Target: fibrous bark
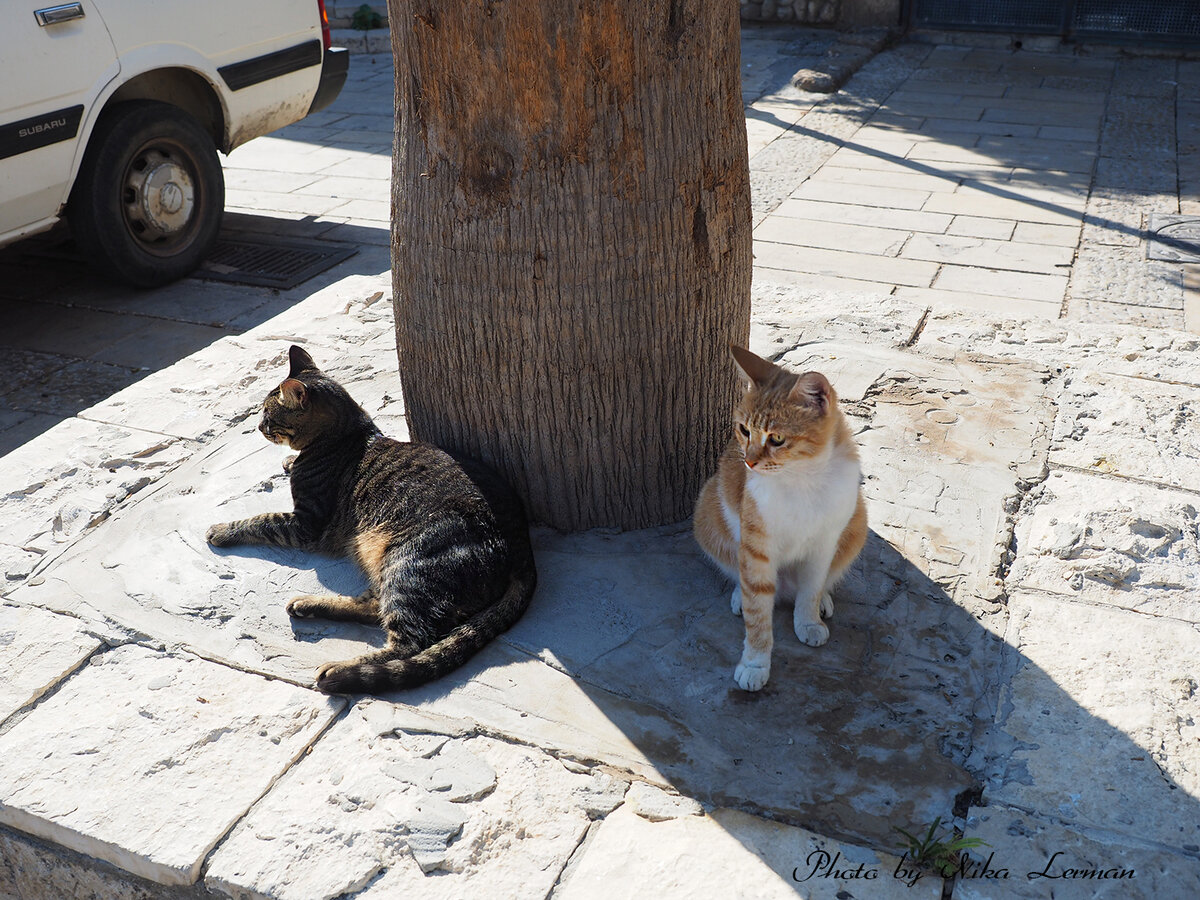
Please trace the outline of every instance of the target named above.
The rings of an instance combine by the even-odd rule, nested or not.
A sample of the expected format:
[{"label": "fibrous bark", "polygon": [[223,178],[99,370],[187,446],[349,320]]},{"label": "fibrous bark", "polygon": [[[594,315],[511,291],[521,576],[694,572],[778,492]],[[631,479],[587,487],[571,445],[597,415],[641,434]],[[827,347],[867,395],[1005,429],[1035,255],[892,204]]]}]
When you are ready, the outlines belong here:
[{"label": "fibrous bark", "polygon": [[685,518],[725,441],[736,385],[727,347],[748,337],[751,231],[747,153],[740,89],[737,5],[724,0],[631,3],[608,1],[389,0],[396,73],[397,136],[393,169],[393,282],[400,369],[412,435],[492,462],[516,483],[536,520],[569,530],[603,525],[632,528]]}]

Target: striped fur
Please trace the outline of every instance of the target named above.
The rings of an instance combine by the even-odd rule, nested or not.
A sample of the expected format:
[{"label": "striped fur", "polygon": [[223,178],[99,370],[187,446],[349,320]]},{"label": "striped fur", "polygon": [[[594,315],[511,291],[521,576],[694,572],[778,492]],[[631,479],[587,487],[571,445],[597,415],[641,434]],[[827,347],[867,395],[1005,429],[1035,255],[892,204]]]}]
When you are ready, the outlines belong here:
[{"label": "striped fur", "polygon": [[861,551],[867,536],[866,512],[859,485],[861,475],[857,450],[831,384],[816,371],[796,375],[739,347],[733,347],[733,357],[749,381],[748,391],[734,410],[734,437],[720,460],[717,473],[703,486],[695,508],[694,531],[697,541],[714,562],[736,582],[730,603],[734,613],[743,615],[746,633],[742,656],[733,676],[741,689],[760,690],[768,681],[773,643],[772,613],[777,596],[794,597],[793,628],[801,641],[815,647],[827,642],[829,631],[822,619],[833,615],[831,589]]},{"label": "striped fur", "polygon": [[300,451],[288,463],[294,510],[211,526],[207,538],[212,545],[265,544],[352,557],[366,575],[370,588],[358,597],[304,596],[291,599],[287,612],[296,617],[321,617],[378,625],[387,631],[386,647],[353,660],[326,664],[317,671],[317,688],[329,693],[376,693],[423,684],[459,667],[490,640],[514,624],[528,606],[537,580],[525,511],[518,496],[495,472],[477,460],[453,456],[428,444],[387,439],[340,385],[319,371],[304,349],[292,346],[290,376],[266,398],[259,427],[266,438]]}]

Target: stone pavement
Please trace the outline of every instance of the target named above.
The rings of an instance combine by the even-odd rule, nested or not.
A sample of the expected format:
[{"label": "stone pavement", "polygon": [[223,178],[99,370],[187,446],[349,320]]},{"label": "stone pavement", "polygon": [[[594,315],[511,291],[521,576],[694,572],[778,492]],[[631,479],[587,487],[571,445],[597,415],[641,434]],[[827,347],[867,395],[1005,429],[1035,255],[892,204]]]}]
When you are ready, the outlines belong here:
[{"label": "stone pavement", "polygon": [[[1061,897],[1180,898],[1200,895],[1200,472],[1194,425],[1200,378],[1186,267],[1146,262],[1137,240],[1147,211],[1188,212],[1198,183],[1187,115],[1195,62],[904,44],[877,56],[831,97],[794,90],[789,76],[822,56],[831,38],[820,31],[745,29],[742,47],[757,238],[752,347],[792,365],[829,374],[861,444],[872,536],[841,589],[827,646],[800,646],[780,609],[772,681],[757,695],[732,685],[742,626],[728,611],[729,585],[703,562],[685,523],[637,533],[534,533],[541,585],[526,618],[453,677],[384,699],[328,699],[308,688],[315,666],[380,640],[366,628],[288,619],[282,603],[297,592],[358,590],[359,578],[345,562],[280,551],[212,550],[202,540],[208,523],[289,504],[279,451],[254,433],[254,407],[281,376],[289,343],[302,341],[396,437],[406,432],[394,361],[386,250],[388,60],[358,56],[346,96],[320,116],[235,152],[228,161],[232,206],[285,228],[328,235],[383,235],[377,255],[270,303],[266,314],[59,423],[0,459],[0,552],[6,574],[0,631],[0,898],[594,897],[1037,898]],[[947,883],[900,857],[899,828],[921,833],[937,820],[983,842],[963,878]]]}]

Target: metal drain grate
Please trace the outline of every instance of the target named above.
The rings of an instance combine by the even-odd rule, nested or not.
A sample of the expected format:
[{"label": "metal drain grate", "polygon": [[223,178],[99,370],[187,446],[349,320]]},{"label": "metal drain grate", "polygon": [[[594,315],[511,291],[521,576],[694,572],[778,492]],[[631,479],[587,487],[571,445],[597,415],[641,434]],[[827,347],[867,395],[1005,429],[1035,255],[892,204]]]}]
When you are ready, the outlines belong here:
[{"label": "metal drain grate", "polygon": [[357,248],[343,244],[252,234],[232,234],[225,232],[218,240],[213,251],[193,276],[203,279],[286,290],[296,286],[358,253]]},{"label": "metal drain grate", "polygon": [[1147,255],[1149,259],[1183,263],[1200,263],[1200,216],[1190,215],[1186,216],[1151,213],[1147,233]]}]

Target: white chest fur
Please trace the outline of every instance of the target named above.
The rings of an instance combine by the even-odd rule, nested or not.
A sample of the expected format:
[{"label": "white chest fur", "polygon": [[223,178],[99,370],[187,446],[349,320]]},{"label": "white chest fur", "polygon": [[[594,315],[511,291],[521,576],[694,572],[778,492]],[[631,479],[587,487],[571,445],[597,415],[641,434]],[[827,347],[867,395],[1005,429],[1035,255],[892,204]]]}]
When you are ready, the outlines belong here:
[{"label": "white chest fur", "polygon": [[815,459],[794,462],[774,472],[747,472],[745,490],[752,497],[763,520],[774,557],[782,564],[802,560],[822,548],[832,549],[853,515],[856,507],[861,468],[857,461],[828,451]]}]

